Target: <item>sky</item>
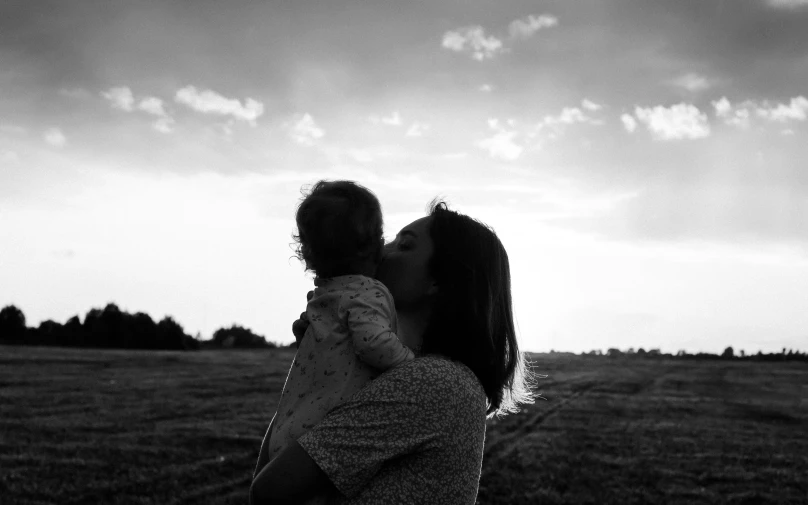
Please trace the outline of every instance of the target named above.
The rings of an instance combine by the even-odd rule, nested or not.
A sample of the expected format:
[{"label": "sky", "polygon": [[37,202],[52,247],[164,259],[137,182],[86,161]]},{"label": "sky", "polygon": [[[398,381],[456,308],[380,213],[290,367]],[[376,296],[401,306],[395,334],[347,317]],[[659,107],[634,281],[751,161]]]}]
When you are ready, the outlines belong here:
[{"label": "sky", "polygon": [[25,312],[29,327],[48,319],[61,322],[113,301],[126,311],[173,317],[191,334],[207,338],[218,328],[238,323],[276,342],[292,342],[291,323],[304,308],[312,279],[293,256],[294,213],[304,187],[322,179],[353,179],[374,191],[382,202],[387,238],[424,213],[429,200],[442,196],[453,208],[493,227],[510,257],[515,317],[523,350],[577,352],[614,347],[719,352],[729,345],[750,352],[808,348],[808,88],[808,0],[377,1],[76,1],[0,2],[0,306],[14,304]]}]

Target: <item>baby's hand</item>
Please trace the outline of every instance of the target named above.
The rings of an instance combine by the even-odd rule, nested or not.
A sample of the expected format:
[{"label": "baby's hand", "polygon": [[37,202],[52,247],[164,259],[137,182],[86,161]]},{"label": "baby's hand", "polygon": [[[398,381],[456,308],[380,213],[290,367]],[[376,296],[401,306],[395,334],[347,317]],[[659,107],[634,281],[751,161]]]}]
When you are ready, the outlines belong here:
[{"label": "baby's hand", "polygon": [[[298,345],[304,336],[307,329],[310,324],[309,320],[305,311],[300,314],[299,319],[293,322],[292,329],[293,334],[295,337]],[[309,291],[307,294],[307,300],[310,300],[313,296],[313,291]]]}]

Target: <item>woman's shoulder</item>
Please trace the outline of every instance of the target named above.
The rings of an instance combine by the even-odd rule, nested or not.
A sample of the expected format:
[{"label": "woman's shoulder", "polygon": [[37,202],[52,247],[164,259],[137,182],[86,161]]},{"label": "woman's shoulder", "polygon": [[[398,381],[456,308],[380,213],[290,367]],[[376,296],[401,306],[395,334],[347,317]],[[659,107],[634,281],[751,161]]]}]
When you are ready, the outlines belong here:
[{"label": "woman's shoulder", "polygon": [[375,382],[383,381],[378,385],[389,383],[389,387],[402,394],[409,394],[420,401],[433,400],[441,402],[445,401],[447,396],[466,402],[474,403],[479,402],[485,403],[485,394],[481,384],[474,373],[465,364],[440,355],[426,355],[404,363],[382,374]]}]

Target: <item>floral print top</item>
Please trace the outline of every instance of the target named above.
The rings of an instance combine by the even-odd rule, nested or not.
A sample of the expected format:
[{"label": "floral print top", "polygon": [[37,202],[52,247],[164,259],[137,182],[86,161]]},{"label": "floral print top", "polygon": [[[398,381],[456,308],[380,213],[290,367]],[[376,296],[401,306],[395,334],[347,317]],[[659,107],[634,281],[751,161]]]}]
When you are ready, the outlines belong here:
[{"label": "floral print top", "polygon": [[348,275],[324,279],[315,278],[315,289],[306,311],[310,324],[300,344],[287,378],[274,420],[268,451],[270,461],[284,448],[318,423],[328,411],[349,398],[384,370],[414,358],[413,352],[401,343],[396,335],[397,323],[393,299],[387,288],[377,280],[362,275]]},{"label": "floral print top", "polygon": [[324,472],[339,492],[326,498],[327,503],[346,504],[474,504],[478,489],[484,446],[487,400],[482,386],[471,370],[461,363],[438,356],[430,355],[413,360],[384,373],[346,402],[336,407],[315,427],[299,439],[298,443]]}]

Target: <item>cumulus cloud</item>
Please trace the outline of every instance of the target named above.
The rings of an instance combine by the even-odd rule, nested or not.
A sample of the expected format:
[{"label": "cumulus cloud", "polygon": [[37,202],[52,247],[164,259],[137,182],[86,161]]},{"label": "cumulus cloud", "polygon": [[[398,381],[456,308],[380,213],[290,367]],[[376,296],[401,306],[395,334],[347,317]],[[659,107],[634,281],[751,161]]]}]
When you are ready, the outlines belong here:
[{"label": "cumulus cloud", "polygon": [[442,43],[442,47],[452,51],[470,54],[474,60],[481,61],[492,58],[505,50],[501,40],[493,36],[486,35],[483,26],[472,26],[462,27],[452,31],[447,31],[443,36]]},{"label": "cumulus cloud", "polygon": [[130,87],[113,87],[108,90],[100,94],[111,103],[113,107],[128,112],[133,110],[134,102],[134,97]]},{"label": "cumulus cloud", "polygon": [[632,133],[636,130],[637,126],[637,122],[633,116],[629,114],[623,113],[620,118],[622,123],[624,127],[627,132]]},{"label": "cumulus cloud", "polygon": [[582,107],[588,110],[593,111],[597,111],[601,109],[602,109],[602,105],[596,103],[585,98],[581,103]]},{"label": "cumulus cloud", "polygon": [[164,102],[160,99],[156,97],[144,97],[138,104],[138,109],[158,117],[153,124],[154,129],[162,133],[171,133],[173,130],[175,120],[168,115],[164,107]]},{"label": "cumulus cloud", "polygon": [[100,94],[110,102],[113,108],[119,109],[128,112],[132,112],[138,110],[158,117],[153,124],[154,129],[162,133],[171,133],[173,130],[174,120],[166,111],[163,100],[157,97],[151,96],[147,96],[140,99],[137,104],[132,90],[128,87],[114,87]]},{"label": "cumulus cloud", "polygon": [[670,140],[697,139],[709,136],[711,132],[707,115],[691,104],[681,103],[669,107],[659,106],[646,108],[636,107],[635,112],[636,119],[645,126],[651,132],[655,139],[666,141]]},{"label": "cumulus cloud", "polygon": [[805,121],[808,117],[808,100],[803,96],[792,98],[788,104],[781,103],[773,104],[765,103],[757,107],[756,111],[758,115],[767,119],[778,122],[797,121]]},{"label": "cumulus cloud", "polygon": [[806,121],[808,117],[808,100],[803,96],[793,97],[788,103],[773,103],[769,101],[760,101],[748,100],[734,104],[725,97],[712,102],[717,117],[721,119],[727,124],[739,127],[748,127],[753,116],[759,117],[772,122],[786,123],[792,121]]},{"label": "cumulus cloud", "polygon": [[138,109],[154,115],[162,116],[166,115],[162,100],[156,97],[146,97],[141,99],[138,105]]},{"label": "cumulus cloud", "polygon": [[714,84],[704,76],[694,73],[688,73],[677,78],[672,81],[673,85],[684,89],[691,92],[697,92],[707,90]]},{"label": "cumulus cloud", "polygon": [[594,118],[587,113],[590,112],[595,112],[601,109],[601,105],[586,99],[581,102],[581,107],[564,107],[558,115],[546,115],[536,126],[537,131],[549,128],[553,133],[550,134],[550,138],[554,138],[565,130],[569,126],[576,124],[582,124],[599,125],[604,124],[602,120]]},{"label": "cumulus cloud", "polygon": [[517,131],[508,130],[499,123],[498,119],[488,119],[488,126],[495,132],[492,136],[484,139],[478,142],[477,146],[487,151],[492,158],[500,159],[506,161],[512,161],[518,159],[524,150],[522,146],[518,145],[514,140],[517,135]]},{"label": "cumulus cloud", "polygon": [[51,146],[59,148],[64,147],[67,143],[67,139],[63,133],[59,128],[54,127],[47,129],[44,133],[44,140]]},{"label": "cumulus cloud", "polygon": [[310,114],[306,113],[299,117],[292,125],[289,132],[292,139],[302,145],[311,146],[315,144],[315,142],[324,136],[325,132],[322,128],[318,126],[314,119]]},{"label": "cumulus cloud", "polygon": [[488,93],[489,92],[493,91],[493,86],[489,84],[483,84],[478,88],[480,91]]},{"label": "cumulus cloud", "polygon": [[724,121],[726,124],[742,128],[747,128],[750,124],[750,108],[746,105],[738,107],[734,107],[730,101],[724,96],[720,99],[712,102],[716,116]]},{"label": "cumulus cloud", "polygon": [[251,98],[246,98],[243,104],[238,99],[225,97],[211,90],[198,90],[193,86],[188,86],[177,90],[174,101],[185,105],[196,111],[208,114],[213,114],[229,116],[255,125],[256,119],[264,113],[264,103]]},{"label": "cumulus cloud", "polygon": [[429,129],[429,125],[425,123],[415,122],[411,124],[406,133],[406,136],[411,137],[421,137]]},{"label": "cumulus cloud", "polygon": [[558,25],[558,20],[555,16],[543,14],[538,16],[534,15],[530,15],[526,17],[512,21],[509,26],[509,33],[512,38],[521,38],[525,39],[531,37],[538,31],[545,28],[550,28]]}]

